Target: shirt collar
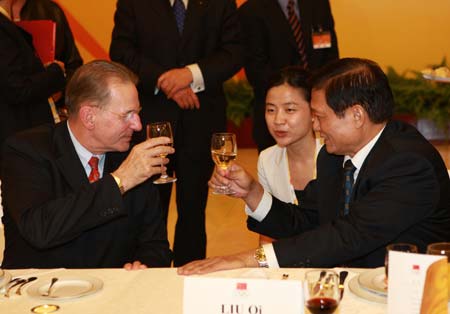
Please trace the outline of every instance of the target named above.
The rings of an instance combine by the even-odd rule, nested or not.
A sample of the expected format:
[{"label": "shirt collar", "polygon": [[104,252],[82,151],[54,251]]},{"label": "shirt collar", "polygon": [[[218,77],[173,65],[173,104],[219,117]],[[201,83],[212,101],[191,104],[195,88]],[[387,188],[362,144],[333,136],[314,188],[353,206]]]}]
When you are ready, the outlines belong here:
[{"label": "shirt collar", "polygon": [[355,179],[357,177],[362,166],[365,160],[375,144],[378,140],[381,134],[386,126],[384,126],[372,139],[351,158],[350,156],[346,155],[345,155],[343,163],[350,159],[355,167],[356,167],[356,170],[354,175]]},{"label": "shirt collar", "polygon": [[82,145],[76,138],[72,132],[70,127],[69,125],[69,121],[67,121],[67,126],[69,133],[71,139],[77,154],[88,176],[91,171],[91,168],[88,163],[91,157],[95,156],[99,158],[98,168],[99,168],[100,177],[102,177],[105,159],[105,154],[97,155],[93,154]]},{"label": "shirt collar", "polygon": [[[186,9],[188,8],[188,1],[190,0],[182,0],[184,4]],[[175,1],[176,0],[169,0],[170,2],[170,6],[174,6],[173,5]]]}]

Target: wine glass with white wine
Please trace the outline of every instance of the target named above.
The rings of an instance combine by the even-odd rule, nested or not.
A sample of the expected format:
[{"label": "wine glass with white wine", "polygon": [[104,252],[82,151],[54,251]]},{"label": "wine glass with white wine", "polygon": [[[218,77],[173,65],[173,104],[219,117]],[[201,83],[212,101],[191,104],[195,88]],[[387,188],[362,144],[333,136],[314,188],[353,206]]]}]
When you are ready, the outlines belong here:
[{"label": "wine glass with white wine", "polygon": [[[216,165],[220,168],[226,170],[232,161],[236,159],[237,155],[237,145],[236,138],[235,134],[231,133],[214,133],[212,137],[211,144],[211,150],[212,158]],[[229,195],[235,193],[226,186],[221,186],[221,187],[214,189],[212,193],[215,194],[222,194]]]},{"label": "wine glass with white wine", "polygon": [[[173,146],[173,135],[171,126],[170,122],[156,122],[147,125],[147,139],[152,138],[163,137],[167,137],[171,139],[170,143],[164,144],[167,146]],[[162,184],[176,182],[177,178],[168,176],[165,170],[163,170],[160,177],[152,182],[158,184]],[[165,158],[168,154],[160,154],[160,158]],[[161,168],[163,168],[164,164],[161,164]]]}]

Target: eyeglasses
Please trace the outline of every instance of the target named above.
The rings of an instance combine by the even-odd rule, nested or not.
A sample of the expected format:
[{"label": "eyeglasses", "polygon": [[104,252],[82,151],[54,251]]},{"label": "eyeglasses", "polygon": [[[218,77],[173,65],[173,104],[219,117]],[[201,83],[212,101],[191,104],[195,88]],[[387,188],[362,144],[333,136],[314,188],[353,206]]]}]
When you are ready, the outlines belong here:
[{"label": "eyeglasses", "polygon": [[142,109],[142,107],[140,107],[136,110],[131,110],[124,113],[118,113],[108,110],[105,109],[105,111],[107,111],[118,117],[120,120],[126,123],[130,121],[134,116],[135,115],[139,115],[139,114]]}]

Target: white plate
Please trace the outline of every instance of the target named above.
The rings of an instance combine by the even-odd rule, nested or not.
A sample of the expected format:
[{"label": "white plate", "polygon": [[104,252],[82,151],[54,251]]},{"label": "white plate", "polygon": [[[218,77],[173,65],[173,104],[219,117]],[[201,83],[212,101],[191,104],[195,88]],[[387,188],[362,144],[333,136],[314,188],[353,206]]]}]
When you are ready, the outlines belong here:
[{"label": "white plate", "polygon": [[450,78],[446,77],[435,76],[430,74],[422,74],[423,78],[425,78],[425,79],[439,82],[450,83]]},{"label": "white plate", "polygon": [[358,278],[360,276],[354,276],[348,283],[349,290],[355,295],[367,300],[370,301],[374,302],[387,304],[387,297],[376,293],[371,292],[362,288],[359,283]]},{"label": "white plate", "polygon": [[2,270],[0,271],[4,273],[3,274],[0,278],[0,290],[1,294],[3,292],[3,288],[9,283],[12,277],[10,273],[6,271]]},{"label": "white plate", "polygon": [[82,297],[94,293],[102,289],[103,283],[100,279],[88,276],[77,276],[75,277],[64,276],[58,277],[58,281],[56,281],[51,290],[51,296],[45,296],[51,282],[51,277],[48,277],[40,279],[28,288],[27,292],[30,296],[42,299],[51,300],[59,299],[61,300]]},{"label": "white plate", "polygon": [[385,280],[385,267],[380,267],[378,268],[369,270],[362,273],[358,276],[358,282],[361,287],[372,292],[386,296],[387,294],[387,284]]}]

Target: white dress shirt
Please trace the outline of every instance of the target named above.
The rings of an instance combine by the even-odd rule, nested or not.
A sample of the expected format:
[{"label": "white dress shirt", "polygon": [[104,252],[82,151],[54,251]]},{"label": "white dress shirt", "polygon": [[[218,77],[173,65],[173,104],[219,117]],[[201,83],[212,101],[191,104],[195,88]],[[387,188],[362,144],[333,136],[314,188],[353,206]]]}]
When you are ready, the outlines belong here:
[{"label": "white dress shirt", "polygon": [[67,120],[67,125],[69,133],[71,139],[77,154],[82,164],[84,169],[85,169],[86,175],[88,178],[91,171],[91,167],[88,163],[91,157],[95,156],[95,157],[99,158],[98,169],[100,176],[102,179],[105,160],[105,154],[99,155],[95,155],[93,154],[89,151],[80,143],[78,141],[72,132],[69,125],[69,123]]}]

